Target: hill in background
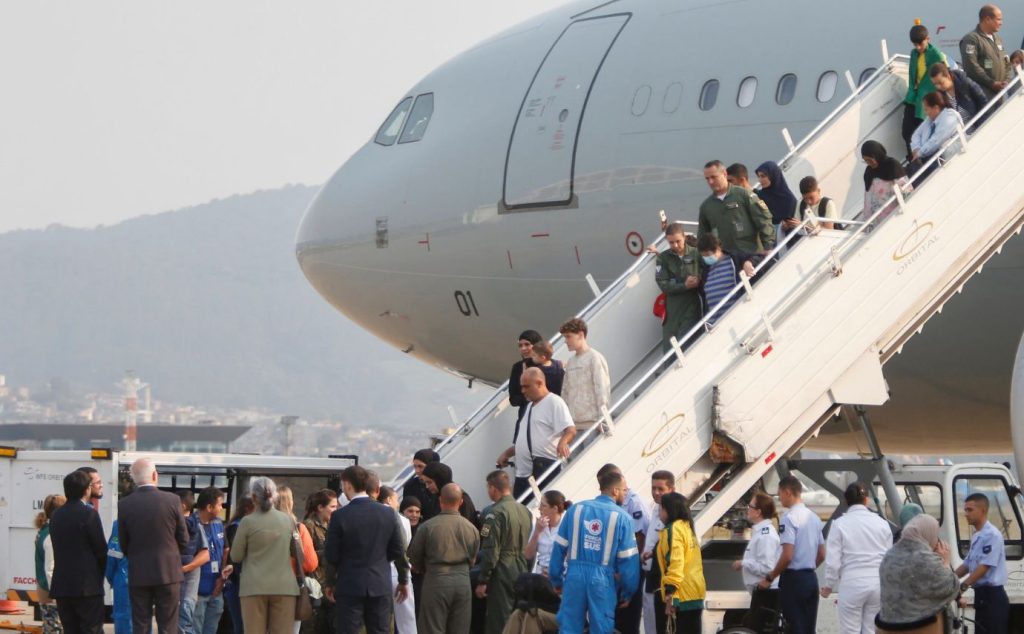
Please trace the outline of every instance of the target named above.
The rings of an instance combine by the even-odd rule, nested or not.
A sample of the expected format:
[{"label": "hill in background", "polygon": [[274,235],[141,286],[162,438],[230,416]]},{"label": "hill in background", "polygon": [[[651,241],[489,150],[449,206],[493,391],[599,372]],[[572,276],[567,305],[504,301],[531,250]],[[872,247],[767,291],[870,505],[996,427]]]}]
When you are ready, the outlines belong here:
[{"label": "hill in background", "polygon": [[480,401],[485,389],[467,390],[464,382],[403,355],[362,330],[322,300],[305,281],[294,256],[294,236],[302,214],[317,188],[291,186],[277,190],[264,191],[88,230],[58,227],[0,234],[0,370],[14,384],[39,385],[57,376],[78,388],[111,391],[127,368],[152,385],[154,398],[197,406],[264,407],[305,417],[329,417],[369,427],[379,424],[436,431],[450,423],[444,407],[452,403],[463,416]]}]

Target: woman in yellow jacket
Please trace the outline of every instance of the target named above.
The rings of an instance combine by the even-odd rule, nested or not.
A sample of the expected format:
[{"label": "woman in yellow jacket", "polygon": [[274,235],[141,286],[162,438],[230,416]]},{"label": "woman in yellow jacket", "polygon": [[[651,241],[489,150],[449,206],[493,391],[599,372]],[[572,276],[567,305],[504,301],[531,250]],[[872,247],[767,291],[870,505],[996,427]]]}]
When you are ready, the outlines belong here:
[{"label": "woman in yellow jacket", "polygon": [[660,531],[657,547],[657,560],[661,573],[661,591],[665,600],[667,620],[675,619],[675,633],[680,634],[700,634],[702,630],[701,619],[706,591],[701,552],[686,498],[678,493],[669,493],[662,497],[660,515],[665,528]]}]

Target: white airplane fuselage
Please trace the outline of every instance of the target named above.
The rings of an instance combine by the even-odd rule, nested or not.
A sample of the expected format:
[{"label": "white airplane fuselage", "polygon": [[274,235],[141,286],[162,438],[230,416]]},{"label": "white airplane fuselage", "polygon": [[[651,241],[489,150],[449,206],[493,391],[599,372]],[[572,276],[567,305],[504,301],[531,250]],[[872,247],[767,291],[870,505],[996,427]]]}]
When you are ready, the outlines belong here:
[{"label": "white airplane fuselage", "polygon": [[[977,7],[953,0],[886,2],[612,0],[571,3],[512,28],[445,63],[408,91],[409,97],[432,93],[434,109],[420,141],[382,145],[371,139],[325,185],[304,218],[297,237],[297,254],[306,277],[329,302],[376,336],[426,362],[494,384],[504,381],[514,360],[517,333],[532,327],[547,336],[594,297],[585,276],[589,275],[602,287],[617,277],[658,234],[658,209],[674,218],[695,221],[699,204],[709,193],[701,172],[709,159],[746,163],[752,177],[760,162],[779,159],[787,152],[782,129],[798,141],[853,91],[843,73],[857,77],[882,63],[881,39],[895,52],[909,52],[908,31],[918,17],[932,30],[932,41],[953,58],[960,58],[955,43],[977,23]],[[937,453],[1009,453],[1008,393],[1015,346],[1024,325],[1019,275],[1024,259],[1024,243],[1017,238],[886,369],[893,399],[871,414],[881,441],[888,452]],[[1021,39],[1024,1],[1001,6],[1006,18],[1001,34],[1011,49]],[[817,440],[820,447],[853,449],[853,436],[834,430]],[[779,79],[790,73],[797,78],[792,100],[785,106]],[[862,205],[859,195],[837,203],[848,212]],[[706,107],[710,80],[718,80],[716,103]]]}]

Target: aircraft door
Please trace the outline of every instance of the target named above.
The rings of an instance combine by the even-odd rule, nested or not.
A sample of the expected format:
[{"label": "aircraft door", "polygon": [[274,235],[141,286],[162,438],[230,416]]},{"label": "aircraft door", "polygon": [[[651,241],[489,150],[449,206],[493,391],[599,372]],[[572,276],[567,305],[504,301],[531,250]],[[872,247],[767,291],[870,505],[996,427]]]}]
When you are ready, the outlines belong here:
[{"label": "aircraft door", "polygon": [[576,148],[584,113],[593,85],[612,46],[630,18],[630,14],[616,14],[577,20],[566,27],[542,61],[521,104],[510,140],[506,159],[503,193],[503,208],[507,211],[570,205],[574,199],[573,184]]}]

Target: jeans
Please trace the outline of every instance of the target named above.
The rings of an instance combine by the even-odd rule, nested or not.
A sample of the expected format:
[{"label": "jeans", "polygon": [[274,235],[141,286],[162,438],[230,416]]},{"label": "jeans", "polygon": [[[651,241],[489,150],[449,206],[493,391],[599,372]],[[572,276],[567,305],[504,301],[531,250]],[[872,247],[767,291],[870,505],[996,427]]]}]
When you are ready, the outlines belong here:
[{"label": "jeans", "polygon": [[179,628],[180,634],[201,634],[195,627],[194,615],[198,594],[198,589],[200,578],[200,569],[197,568],[185,574],[184,579],[181,583],[179,617]]},{"label": "jeans", "polygon": [[216,634],[221,617],[225,607],[223,594],[215,595],[199,596],[196,605],[193,617],[193,623],[195,628],[196,634]]}]

